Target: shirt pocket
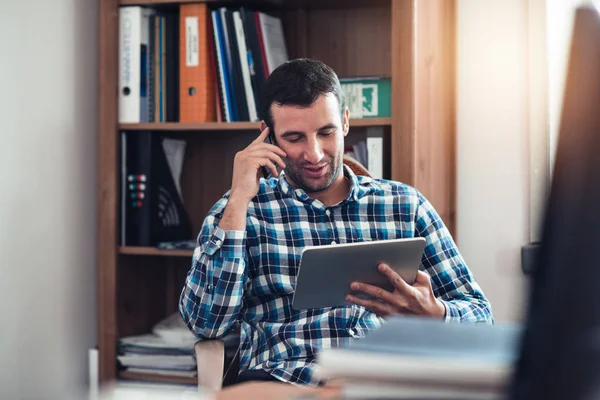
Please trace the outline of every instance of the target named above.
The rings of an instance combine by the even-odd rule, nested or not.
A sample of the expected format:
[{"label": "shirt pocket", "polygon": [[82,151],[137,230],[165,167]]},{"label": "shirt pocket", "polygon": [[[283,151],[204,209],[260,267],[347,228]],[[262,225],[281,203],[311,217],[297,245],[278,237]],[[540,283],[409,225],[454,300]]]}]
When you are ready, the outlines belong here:
[{"label": "shirt pocket", "polygon": [[296,285],[296,280],[300,258],[300,255],[297,248],[293,246],[283,245],[268,244],[261,247],[261,264],[258,266],[255,277],[255,290],[257,294],[269,296],[280,296],[293,295]]}]

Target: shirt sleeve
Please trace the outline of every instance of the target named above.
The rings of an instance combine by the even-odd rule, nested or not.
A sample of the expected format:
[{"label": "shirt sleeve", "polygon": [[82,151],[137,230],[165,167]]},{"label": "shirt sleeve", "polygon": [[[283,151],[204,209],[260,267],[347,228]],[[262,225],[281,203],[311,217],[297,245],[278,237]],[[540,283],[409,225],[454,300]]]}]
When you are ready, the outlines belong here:
[{"label": "shirt sleeve", "polygon": [[451,235],[438,214],[434,208],[422,194],[418,193],[419,202],[417,207],[416,220],[416,235],[427,239],[422,260],[422,269],[430,275],[433,290],[436,297],[443,302],[446,309],[445,320],[449,322],[482,322],[492,324],[494,323],[491,306],[480,287],[475,281],[472,273],[466,265]]},{"label": "shirt sleeve", "polygon": [[224,231],[218,226],[228,199],[224,198],[215,204],[204,221],[197,240],[197,244],[193,254],[192,265],[187,275],[184,288],[180,294],[179,311],[183,319],[189,328],[198,338],[219,338],[225,336],[233,325],[238,321],[243,304],[243,289],[247,280],[246,267],[248,260],[246,249],[246,231]]}]

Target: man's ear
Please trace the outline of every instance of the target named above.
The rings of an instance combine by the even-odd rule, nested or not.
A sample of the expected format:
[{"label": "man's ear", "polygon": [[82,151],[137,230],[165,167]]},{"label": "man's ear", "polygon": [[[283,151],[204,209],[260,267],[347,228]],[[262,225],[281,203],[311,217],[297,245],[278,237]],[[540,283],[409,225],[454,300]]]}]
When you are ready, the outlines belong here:
[{"label": "man's ear", "polygon": [[346,106],[343,118],[343,128],[344,136],[346,136],[348,134],[349,130],[349,110]]},{"label": "man's ear", "polygon": [[265,121],[263,120],[262,119],[261,124],[260,130],[263,131],[265,130],[267,126],[266,125]]}]

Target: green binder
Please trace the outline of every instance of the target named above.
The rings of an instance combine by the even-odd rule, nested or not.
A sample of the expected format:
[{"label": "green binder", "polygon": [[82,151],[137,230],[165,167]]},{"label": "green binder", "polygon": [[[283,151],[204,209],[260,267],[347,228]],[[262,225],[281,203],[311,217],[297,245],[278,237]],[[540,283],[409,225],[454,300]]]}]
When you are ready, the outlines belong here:
[{"label": "green binder", "polygon": [[340,79],[342,90],[346,98],[346,102],[350,112],[350,118],[374,118],[391,117],[391,79],[382,77],[360,77],[356,78],[346,78]]}]

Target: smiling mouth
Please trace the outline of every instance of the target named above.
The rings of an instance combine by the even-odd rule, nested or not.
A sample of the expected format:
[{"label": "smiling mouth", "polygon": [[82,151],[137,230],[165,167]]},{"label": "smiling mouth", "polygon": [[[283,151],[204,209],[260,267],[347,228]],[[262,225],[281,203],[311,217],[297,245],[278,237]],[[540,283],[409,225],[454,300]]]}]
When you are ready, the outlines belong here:
[{"label": "smiling mouth", "polygon": [[317,178],[323,176],[326,170],[327,164],[320,167],[303,167],[304,173],[310,177]]}]

